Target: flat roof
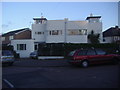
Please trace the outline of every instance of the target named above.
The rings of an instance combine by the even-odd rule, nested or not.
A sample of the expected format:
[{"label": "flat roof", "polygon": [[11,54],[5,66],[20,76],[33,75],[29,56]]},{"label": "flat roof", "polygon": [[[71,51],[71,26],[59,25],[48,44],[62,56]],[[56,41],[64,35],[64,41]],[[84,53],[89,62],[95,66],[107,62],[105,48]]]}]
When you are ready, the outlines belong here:
[{"label": "flat roof", "polygon": [[101,16],[89,16],[91,17],[87,17],[86,20],[90,19],[91,18],[101,18]]},{"label": "flat roof", "polygon": [[45,18],[33,18],[33,20],[48,20]]}]

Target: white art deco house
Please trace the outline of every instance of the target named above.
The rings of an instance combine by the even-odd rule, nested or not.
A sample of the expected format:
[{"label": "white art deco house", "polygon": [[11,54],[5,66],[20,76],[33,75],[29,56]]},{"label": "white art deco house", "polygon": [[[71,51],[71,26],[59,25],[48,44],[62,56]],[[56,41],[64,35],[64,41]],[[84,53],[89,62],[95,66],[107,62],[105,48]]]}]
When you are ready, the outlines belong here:
[{"label": "white art deco house", "polygon": [[42,17],[40,18],[33,18],[34,22],[34,24],[32,24],[32,37],[37,44],[37,42],[41,43],[39,42],[52,43],[88,43],[88,41],[87,37],[89,33],[91,33],[92,29],[95,33],[99,33],[101,35],[100,37],[100,41],[102,41],[102,24],[101,19],[100,21],[101,16],[93,16],[91,13],[90,17],[87,17],[86,20],[82,21],[70,21],[66,18],[63,20],[47,20],[47,19]]},{"label": "white art deco house", "polygon": [[[12,40],[12,43],[11,43],[14,47],[15,50],[19,53],[21,57],[28,57],[31,51],[37,50],[39,44],[42,43],[89,43],[88,37],[88,33],[89,35],[93,29],[94,33],[100,34],[100,41],[101,43],[103,39],[102,36],[102,27],[101,16],[94,16],[91,14],[90,16],[85,19],[87,20],[79,21],[71,21],[67,18],[66,18],[62,20],[48,20],[42,16],[41,18],[33,18],[34,22],[32,25],[32,32],[31,30],[32,35],[32,39],[30,40]],[[18,50],[18,45],[20,48],[20,43],[24,50]]]}]

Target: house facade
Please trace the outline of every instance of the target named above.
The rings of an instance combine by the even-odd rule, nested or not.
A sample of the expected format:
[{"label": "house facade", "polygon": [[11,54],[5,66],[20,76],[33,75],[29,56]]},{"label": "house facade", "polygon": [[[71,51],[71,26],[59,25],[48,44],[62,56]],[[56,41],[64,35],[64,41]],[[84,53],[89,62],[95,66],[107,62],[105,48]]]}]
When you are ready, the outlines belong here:
[{"label": "house facade", "polygon": [[[20,54],[20,57],[22,57],[26,56],[24,57],[28,56],[26,52],[30,52],[30,49],[28,50],[25,49],[24,43],[23,43],[24,42],[25,42],[25,45],[27,41],[27,44],[30,44],[29,43],[30,40],[31,42],[31,30],[28,28],[24,28],[22,29],[21,29],[13,31],[3,34],[1,38],[2,40],[2,46],[7,46],[12,45],[13,46],[15,51]],[[28,45],[26,45],[28,46],[26,48],[29,48]],[[23,44],[20,44],[22,43]]]},{"label": "house facade", "polygon": [[3,34],[2,35],[2,39],[1,37],[2,43],[2,45],[7,45],[5,46],[10,45],[11,45],[11,40],[18,39],[31,39],[31,30],[28,28],[23,28],[25,29],[21,29],[13,31]]},{"label": "house facade", "polygon": [[102,42],[102,24],[101,19],[100,21],[101,16],[96,16],[90,15],[90,16],[85,19],[87,20],[81,21],[69,21],[68,18],[66,18],[63,20],[47,20],[47,19],[43,17],[39,18],[33,18],[34,22],[32,25],[32,39],[36,40],[34,41],[39,43],[41,43],[39,42],[52,43],[88,43],[88,34],[90,34],[92,30],[96,33],[99,33],[100,35],[100,42]]},{"label": "house facade", "polygon": [[13,45],[16,52],[20,53],[20,57],[29,57],[29,54],[34,51],[43,46],[42,44],[63,43],[87,43],[89,42],[88,37],[89,33],[90,34],[92,30],[93,32],[94,30],[95,34],[100,34],[100,41],[101,43],[103,39],[102,36],[102,25],[101,16],[93,16],[92,14],[85,19],[86,20],[78,21],[72,21],[67,18],[66,18],[62,20],[48,20],[42,16],[41,18],[33,18],[34,22],[32,25],[31,35],[31,39],[12,40],[11,43]]},{"label": "house facade", "polygon": [[104,42],[109,43],[113,43],[120,42],[120,28],[117,26],[113,27],[112,27],[103,32],[103,34]]}]

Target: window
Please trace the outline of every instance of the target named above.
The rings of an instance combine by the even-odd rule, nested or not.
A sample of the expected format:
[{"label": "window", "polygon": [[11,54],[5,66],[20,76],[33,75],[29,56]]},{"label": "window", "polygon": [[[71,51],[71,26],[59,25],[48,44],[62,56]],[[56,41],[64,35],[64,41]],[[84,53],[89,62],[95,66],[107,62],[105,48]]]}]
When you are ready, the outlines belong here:
[{"label": "window", "polygon": [[52,33],[52,35],[58,35],[58,30],[53,30]]},{"label": "window", "polygon": [[81,29],[83,30],[79,30],[79,35],[87,35],[87,30],[85,29]]},{"label": "window", "polygon": [[49,31],[49,35],[52,35],[52,33],[53,32]]},{"label": "window", "polygon": [[95,50],[90,49],[89,51],[88,49],[87,55],[96,55],[96,54]]},{"label": "window", "polygon": [[68,30],[68,35],[78,35],[79,31],[77,30]]},{"label": "window", "polygon": [[71,51],[69,54],[69,56],[73,56],[74,55],[76,51]]},{"label": "window", "polygon": [[35,34],[42,35],[40,34],[44,34],[44,32],[35,32]]},{"label": "window", "polygon": [[13,38],[13,36],[9,36],[9,40],[12,40]]},{"label": "window", "polygon": [[50,32],[49,30],[49,35],[62,35],[62,30],[51,30]]},{"label": "window", "polygon": [[5,37],[2,37],[2,41],[5,41]]},{"label": "window", "polygon": [[86,52],[86,50],[81,50],[78,52],[78,56],[86,55],[87,50]]},{"label": "window", "polygon": [[98,55],[105,55],[106,53],[106,52],[100,49],[97,49],[96,51]]},{"label": "window", "polygon": [[17,44],[17,50],[26,50],[26,44]]},{"label": "window", "polygon": [[71,29],[73,30],[69,29],[68,31],[68,35],[87,35],[87,30],[85,29],[73,29],[75,30]]}]

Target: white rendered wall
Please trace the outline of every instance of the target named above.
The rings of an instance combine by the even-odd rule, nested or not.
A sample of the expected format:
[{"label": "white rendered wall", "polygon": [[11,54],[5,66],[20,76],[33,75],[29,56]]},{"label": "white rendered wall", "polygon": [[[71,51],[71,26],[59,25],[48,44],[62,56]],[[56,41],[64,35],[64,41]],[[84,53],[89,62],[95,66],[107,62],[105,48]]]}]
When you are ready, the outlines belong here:
[{"label": "white rendered wall", "polygon": [[[32,24],[32,39],[36,40],[34,41],[37,42],[45,42],[45,34],[46,24]],[[35,32],[44,32],[44,34],[35,34]]]},{"label": "white rendered wall", "polygon": [[112,43],[113,41],[113,37],[104,37],[106,43]]},{"label": "white rendered wall", "polygon": [[[11,40],[11,45],[13,45],[15,51],[20,54],[20,58],[28,58],[30,54],[30,53],[34,51],[34,41],[32,40]],[[26,44],[26,50],[17,50],[17,44]]]},{"label": "white rendered wall", "polygon": [[87,21],[68,21],[67,24],[67,29],[87,29]]},{"label": "white rendered wall", "polygon": [[67,43],[87,43],[87,35],[79,35],[77,36],[67,36]]},{"label": "white rendered wall", "polygon": [[[48,22],[47,20],[47,24],[46,31],[47,31],[46,38],[46,43],[57,43],[64,42],[64,33],[65,25],[65,21],[63,20],[49,20]],[[52,30],[62,30],[62,34],[60,35],[49,35],[49,31],[51,31]]]},{"label": "white rendered wall", "polygon": [[94,33],[100,34],[100,42],[104,42],[103,41],[102,28],[102,22],[88,22],[88,28],[87,26],[88,30],[88,34],[90,34],[93,29]]}]

